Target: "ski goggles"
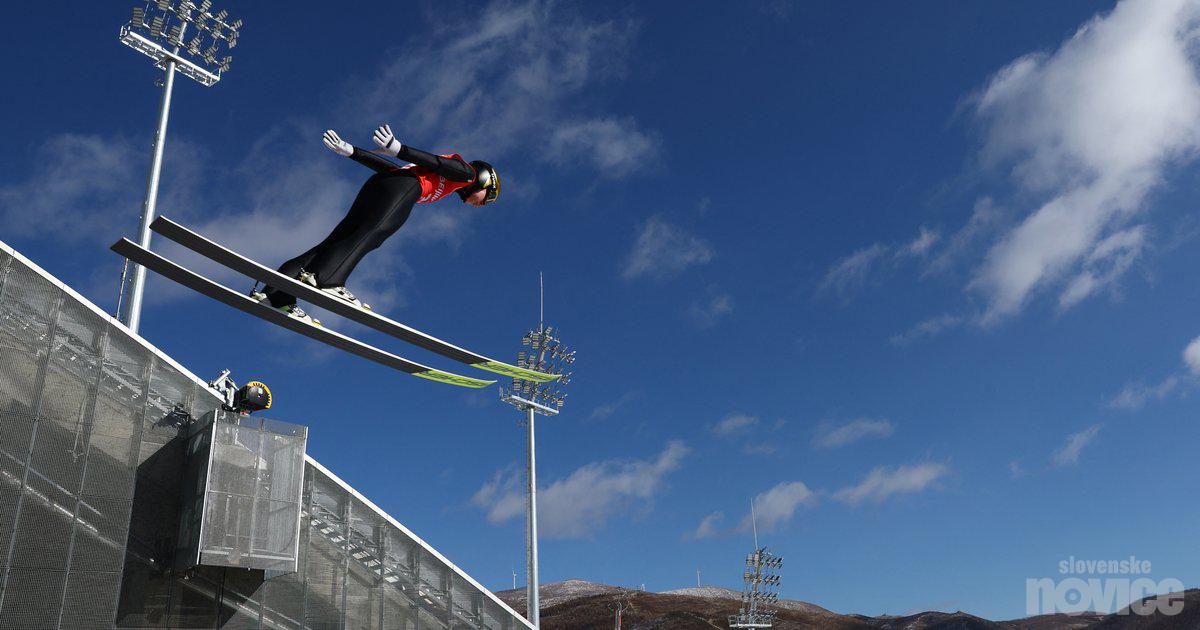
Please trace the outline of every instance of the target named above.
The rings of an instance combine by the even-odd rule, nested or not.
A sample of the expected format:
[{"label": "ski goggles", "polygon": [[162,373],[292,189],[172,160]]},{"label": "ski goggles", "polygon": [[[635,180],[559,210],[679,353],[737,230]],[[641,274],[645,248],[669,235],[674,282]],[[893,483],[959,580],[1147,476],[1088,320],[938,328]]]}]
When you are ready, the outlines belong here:
[{"label": "ski goggles", "polygon": [[488,163],[481,161],[472,161],[471,166],[475,169],[477,174],[475,182],[469,187],[463,191],[463,199],[477,191],[482,189],[487,191],[484,201],[484,205],[494,202],[498,197],[500,190],[500,180],[494,168]]}]

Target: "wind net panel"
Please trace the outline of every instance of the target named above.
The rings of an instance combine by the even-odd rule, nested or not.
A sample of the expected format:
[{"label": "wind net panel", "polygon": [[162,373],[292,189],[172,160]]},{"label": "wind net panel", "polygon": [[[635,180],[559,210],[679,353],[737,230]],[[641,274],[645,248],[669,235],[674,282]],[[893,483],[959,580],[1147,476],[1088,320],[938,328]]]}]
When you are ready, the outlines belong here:
[{"label": "wind net panel", "polygon": [[41,375],[49,353],[54,314],[61,292],[58,288],[28,268],[9,257],[5,262],[3,272],[0,276],[0,411],[33,414],[39,393]]},{"label": "wind net panel", "polygon": [[0,552],[7,552],[16,524],[18,505],[21,496],[25,472],[28,465],[28,457],[35,421],[32,415],[0,412]]}]

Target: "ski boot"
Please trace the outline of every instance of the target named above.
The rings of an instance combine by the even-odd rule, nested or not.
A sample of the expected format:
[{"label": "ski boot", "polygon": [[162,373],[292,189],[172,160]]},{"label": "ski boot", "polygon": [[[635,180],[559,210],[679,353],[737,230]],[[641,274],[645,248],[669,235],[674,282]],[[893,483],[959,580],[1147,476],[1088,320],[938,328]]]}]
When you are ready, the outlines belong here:
[{"label": "ski boot", "polygon": [[344,286],[322,287],[318,285],[316,275],[302,270],[297,279],[332,296],[347,302],[364,310],[372,310],[369,305],[359,300]]},{"label": "ski boot", "polygon": [[253,291],[249,294],[252,299],[273,309],[286,314],[293,318],[318,326],[322,326],[321,322],[309,315],[301,308],[295,304],[278,307],[271,305],[264,292],[257,291]]}]

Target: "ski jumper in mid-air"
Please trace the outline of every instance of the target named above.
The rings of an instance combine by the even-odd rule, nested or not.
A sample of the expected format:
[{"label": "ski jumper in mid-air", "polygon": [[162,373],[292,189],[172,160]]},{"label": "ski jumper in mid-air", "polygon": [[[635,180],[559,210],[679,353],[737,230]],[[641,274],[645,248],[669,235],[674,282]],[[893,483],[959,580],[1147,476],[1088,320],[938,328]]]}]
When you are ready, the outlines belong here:
[{"label": "ski jumper in mid-air", "polygon": [[[415,204],[433,202],[455,192],[465,203],[480,206],[494,202],[499,194],[500,182],[495,169],[488,163],[476,160],[468,163],[458,154],[435,155],[400,144],[386,123],[374,132],[374,141],[383,153],[411,163],[403,167],[374,153],[353,146],[343,140],[332,130],[325,131],[323,138],[325,145],[334,152],[354,160],[376,171],[363,185],[346,215],[323,241],[302,254],[284,263],[277,271],[363,308],[370,309],[346,289],[346,281],[363,257],[380,246],[406,222]],[[262,292],[252,292],[251,296],[295,317],[313,323],[317,323],[296,304],[296,297],[267,286]]]}]

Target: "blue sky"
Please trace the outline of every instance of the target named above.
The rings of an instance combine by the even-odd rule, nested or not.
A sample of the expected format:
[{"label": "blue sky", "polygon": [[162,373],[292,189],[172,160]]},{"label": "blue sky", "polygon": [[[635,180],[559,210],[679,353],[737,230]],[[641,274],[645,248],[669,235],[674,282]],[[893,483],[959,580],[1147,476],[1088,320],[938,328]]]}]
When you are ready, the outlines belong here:
[{"label": "blue sky", "polygon": [[[256,5],[227,7],[246,22],[231,71],[214,89],[178,81],[159,210],[272,265],[311,245],[339,218],[368,172],[320,145],[326,127],[359,146],[385,121],[405,144],[492,161],[506,182],[499,204],[471,210],[451,199],[419,208],[401,234],[364,262],[349,286],[395,318],[491,356],[510,356],[535,316],[536,273],[547,274],[547,318],[580,353],[566,414],[540,424],[544,581],[578,578],[665,591],[695,583],[739,587],[748,500],[758,496],[761,540],[786,557],[783,594],[842,612],[897,613],[936,608],[1006,619],[1025,615],[1025,578],[1054,577],[1059,559],[1140,557],[1153,561],[1153,576],[1200,584],[1193,538],[1198,518],[1195,392],[1200,372],[1195,199],[1200,110],[1195,2],[822,3],[595,4],[518,1],[356,4],[350,9],[300,3],[278,14]],[[492,588],[507,588],[524,555],[519,493],[523,435],[492,390],[468,392],[410,378],[318,346],[152,278],[142,332],[202,377],[230,367],[238,380],[263,379],[276,394],[271,416],[311,426],[311,453]],[[96,2],[63,9],[35,3],[1,28],[8,48],[5,151],[0,154],[0,237],[108,309],[114,304],[121,261],[105,248],[136,228],[158,98],[150,64],[115,40],[127,10]],[[414,359],[461,372],[466,369],[350,324],[338,328]],[[240,289],[250,284],[157,242],[155,247]]]}]

